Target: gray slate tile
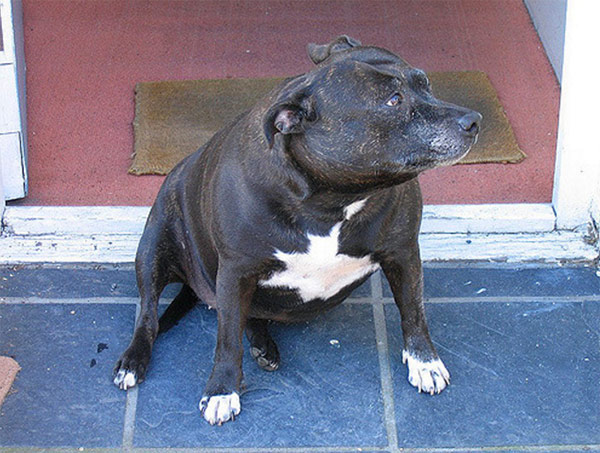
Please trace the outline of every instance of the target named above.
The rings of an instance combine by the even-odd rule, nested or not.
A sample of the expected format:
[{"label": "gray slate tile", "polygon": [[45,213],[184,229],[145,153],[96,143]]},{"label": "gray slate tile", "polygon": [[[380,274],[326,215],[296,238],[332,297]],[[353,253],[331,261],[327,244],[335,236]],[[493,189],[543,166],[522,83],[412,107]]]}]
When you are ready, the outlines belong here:
[{"label": "gray slate tile", "polygon": [[431,396],[417,393],[406,381],[406,369],[401,363],[402,343],[396,306],[386,306],[395,391],[395,406],[400,447],[464,447],[513,445],[600,444],[600,394],[597,390],[600,362],[598,319],[600,312],[598,303],[506,303],[484,302],[478,303],[427,304],[427,310],[431,332],[439,353],[451,373],[452,383],[440,396]]},{"label": "gray slate tile", "polygon": [[0,446],[30,446],[103,447],[120,446],[122,442],[125,393],[117,389],[111,382],[112,368],[121,351],[128,343],[132,332],[135,313],[135,306],[45,304],[41,305],[12,305],[0,304],[0,355],[12,356],[22,368],[13,385],[13,393],[8,395],[0,410]]},{"label": "gray slate tile", "polygon": [[388,444],[384,426],[377,350],[373,326],[372,307],[365,305],[344,305],[311,322],[292,325],[274,325],[271,330],[280,350],[282,363],[278,371],[270,373],[260,370],[246,351],[244,359],[246,390],[241,399],[242,412],[235,422],[212,428],[201,417],[198,406],[202,390],[211,370],[216,334],[215,312],[199,307],[157,341],[148,377],[139,389],[134,445],[138,447],[234,447],[379,446]]},{"label": "gray slate tile", "polygon": [[[600,294],[600,280],[594,268],[580,267],[568,267],[514,268],[510,267],[488,268],[471,267],[465,265],[453,267],[424,267],[424,294],[426,298],[441,297],[482,297],[523,296],[587,296]],[[384,297],[393,297],[388,283],[383,276],[382,281],[382,288]]]},{"label": "gray slate tile", "polygon": [[[107,297],[140,297],[136,284],[135,272],[131,269],[116,269],[101,267],[97,269],[90,269],[68,268],[63,269],[51,268],[30,268],[0,267],[0,297],[76,298]],[[352,297],[369,297],[371,293],[370,283],[367,281],[353,292]],[[181,286],[180,284],[172,284],[167,286],[161,296],[166,299],[173,298],[178,292]]]}]

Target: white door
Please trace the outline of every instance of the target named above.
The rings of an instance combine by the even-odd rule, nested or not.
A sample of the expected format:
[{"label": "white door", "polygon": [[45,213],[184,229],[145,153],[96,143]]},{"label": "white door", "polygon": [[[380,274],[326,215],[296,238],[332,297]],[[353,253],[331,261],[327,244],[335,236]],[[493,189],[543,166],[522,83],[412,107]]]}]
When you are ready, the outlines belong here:
[{"label": "white door", "polygon": [[4,200],[11,200],[25,197],[27,190],[25,110],[25,72],[23,50],[21,0],[0,0],[0,182]]}]

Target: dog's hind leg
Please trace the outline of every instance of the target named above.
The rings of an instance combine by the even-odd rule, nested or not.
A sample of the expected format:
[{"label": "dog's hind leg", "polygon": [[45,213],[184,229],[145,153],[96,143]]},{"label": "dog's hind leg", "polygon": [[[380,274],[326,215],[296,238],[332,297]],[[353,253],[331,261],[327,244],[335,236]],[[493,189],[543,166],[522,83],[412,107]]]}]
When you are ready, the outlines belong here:
[{"label": "dog's hind leg", "polygon": [[195,307],[199,300],[194,291],[188,286],[188,285],[184,285],[180,291],[170,304],[166,310],[161,316],[159,320],[159,334],[164,333],[177,324],[179,320],[185,316],[189,311]]},{"label": "dog's hind leg", "polygon": [[266,371],[274,371],[278,369],[280,361],[279,351],[268,330],[268,320],[252,318],[247,321],[246,330],[246,336],[250,344],[250,353],[260,367]]}]

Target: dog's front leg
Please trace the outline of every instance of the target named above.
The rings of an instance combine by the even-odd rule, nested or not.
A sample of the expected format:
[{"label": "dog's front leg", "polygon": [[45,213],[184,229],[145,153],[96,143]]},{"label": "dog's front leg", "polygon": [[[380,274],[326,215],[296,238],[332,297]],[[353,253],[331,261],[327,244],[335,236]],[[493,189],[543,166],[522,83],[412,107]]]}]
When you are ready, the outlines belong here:
[{"label": "dog's front leg", "polygon": [[420,258],[418,245],[414,244],[407,253],[399,257],[386,258],[381,264],[383,270],[390,284],[395,301],[400,311],[402,328],[404,341],[403,360],[408,366],[408,381],[419,390],[432,394],[439,393],[448,385],[450,376],[446,368],[438,356],[429,334],[422,297],[423,289],[422,267]]},{"label": "dog's front leg", "polygon": [[241,409],[239,394],[242,380],[242,359],[243,353],[242,338],[248,315],[249,306],[256,287],[256,279],[245,275],[233,263],[219,263],[216,290],[218,325],[217,343],[215,353],[213,370],[205,388],[200,404],[200,409],[205,419],[211,424],[221,424],[232,419],[239,414]]}]

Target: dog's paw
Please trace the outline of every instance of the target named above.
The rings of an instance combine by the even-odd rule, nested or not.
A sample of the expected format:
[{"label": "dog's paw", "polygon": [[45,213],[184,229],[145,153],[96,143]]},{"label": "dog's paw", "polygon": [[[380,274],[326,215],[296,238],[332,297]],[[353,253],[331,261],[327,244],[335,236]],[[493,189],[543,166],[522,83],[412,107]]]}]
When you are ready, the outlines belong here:
[{"label": "dog's paw", "polygon": [[276,371],[279,367],[279,354],[276,346],[268,350],[263,349],[258,347],[252,346],[250,349],[250,353],[253,358],[257,363],[259,367],[266,371]]},{"label": "dog's paw", "polygon": [[431,361],[422,361],[404,349],[402,356],[402,361],[408,365],[408,380],[410,384],[417,388],[419,392],[425,392],[432,395],[441,393],[446,388],[450,381],[450,375],[443,363],[439,358]]},{"label": "dog's paw", "polygon": [[113,383],[122,390],[127,390],[144,381],[148,364],[150,359],[147,354],[138,354],[130,353],[128,349],[123,354],[116,364],[113,371]]},{"label": "dog's paw", "polygon": [[232,420],[240,413],[241,409],[240,399],[238,393],[234,392],[226,395],[220,395],[206,396],[202,398],[199,405],[201,413],[206,421],[212,425],[221,425],[225,422]]},{"label": "dog's paw", "polygon": [[136,372],[123,369],[119,369],[116,373],[113,380],[114,384],[123,390],[127,390],[135,386],[137,382]]}]

